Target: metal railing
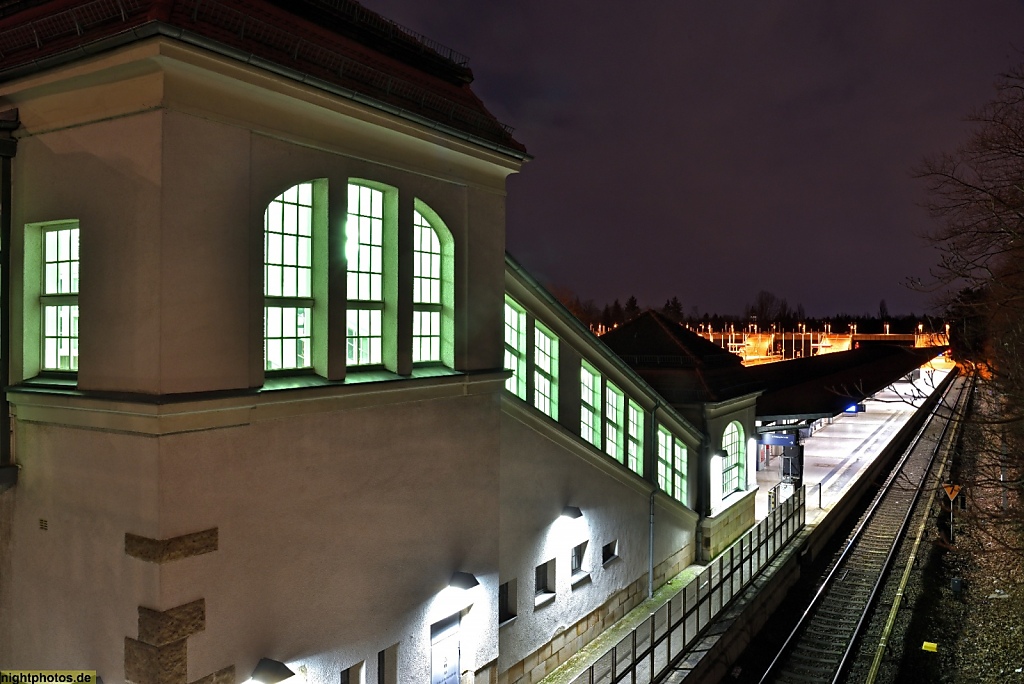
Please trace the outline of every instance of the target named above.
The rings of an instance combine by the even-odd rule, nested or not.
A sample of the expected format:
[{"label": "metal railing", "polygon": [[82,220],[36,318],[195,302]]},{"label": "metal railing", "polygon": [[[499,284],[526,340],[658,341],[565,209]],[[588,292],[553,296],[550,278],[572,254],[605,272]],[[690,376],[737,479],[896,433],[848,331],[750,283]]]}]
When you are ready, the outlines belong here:
[{"label": "metal railing", "polygon": [[[182,0],[180,10],[194,22],[214,27],[228,40],[247,41],[259,43],[285,58],[283,64],[290,60],[302,70],[309,67],[323,75],[346,79],[360,93],[396,103],[398,107],[422,111],[426,118],[456,127],[467,126],[481,133],[502,137],[511,136],[514,129],[473,108],[437,93],[431,89],[376,69],[326,46],[214,0]],[[44,49],[49,43],[85,32],[103,24],[140,20],[152,4],[151,0],[95,0],[14,27],[0,33],[0,59],[25,50],[27,59],[34,51]],[[397,25],[382,20],[389,28],[421,41],[429,48],[457,64],[464,64],[467,60],[461,55]],[[376,15],[363,12],[358,20],[372,21]]]},{"label": "metal railing", "polygon": [[238,38],[259,43],[299,63],[304,63],[324,70],[339,78],[351,79],[366,86],[367,94],[396,98],[409,104],[432,112],[435,119],[465,124],[482,131],[510,135],[513,129],[476,110],[439,95],[427,88],[410,82],[369,66],[318,43],[235,9],[215,0],[187,0],[181,4],[194,22],[212,25]]},{"label": "metal railing", "polygon": [[115,21],[122,22],[145,11],[146,7],[140,0],[96,0],[19,25],[0,33],[0,57],[28,48],[40,49],[48,43],[72,35],[80,35],[85,31],[102,24]]},{"label": "metal railing", "polygon": [[652,684],[681,659],[723,609],[751,583],[805,524],[805,490],[802,486],[794,495],[782,503],[757,525],[749,530],[707,566],[699,575],[575,679],[571,684],[614,684],[628,680],[632,684]]},{"label": "metal railing", "polygon": [[351,0],[319,0],[320,4],[326,5],[347,15],[350,20],[369,26],[386,35],[391,36],[397,33],[405,36],[436,53],[440,56],[457,65],[465,67],[469,62],[469,57],[439,42],[429,38],[424,35],[367,9],[358,3]]}]

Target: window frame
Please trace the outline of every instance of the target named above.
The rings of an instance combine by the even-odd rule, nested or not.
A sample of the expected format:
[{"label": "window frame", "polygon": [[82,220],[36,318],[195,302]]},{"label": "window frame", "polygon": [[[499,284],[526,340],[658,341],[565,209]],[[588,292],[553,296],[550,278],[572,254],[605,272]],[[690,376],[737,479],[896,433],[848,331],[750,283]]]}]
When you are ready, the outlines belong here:
[{"label": "window frame", "polygon": [[514,578],[499,585],[498,594],[498,602],[499,626],[503,626],[508,624],[515,620],[518,615],[518,592],[517,579]]},{"label": "window frame", "polygon": [[[731,421],[723,431],[722,440],[722,451],[725,455],[722,462],[722,499],[736,491],[742,491],[745,486],[744,476],[745,466],[745,431],[739,421]],[[735,453],[730,453],[729,447],[735,446]]]},{"label": "window frame", "polygon": [[[580,436],[596,448],[601,449],[602,407],[602,376],[600,372],[585,360],[581,360],[580,381]],[[590,381],[588,386],[588,377]]]},{"label": "window frame", "polygon": [[[373,369],[385,366],[385,311],[388,273],[387,269],[393,247],[388,242],[389,223],[393,218],[388,215],[388,189],[363,180],[349,179],[346,188],[347,198],[344,237],[346,295],[345,328],[346,332],[345,361],[346,369]],[[363,214],[365,198],[370,204]],[[375,238],[375,229],[380,230]],[[364,227],[368,232],[368,236],[364,234]]]},{"label": "window frame", "polygon": [[574,545],[570,551],[570,583],[573,588],[590,577],[590,572],[585,566],[586,562],[587,550],[589,546],[589,540],[584,540],[581,543]]},{"label": "window frame", "polygon": [[630,398],[627,403],[626,416],[626,424],[627,430],[625,455],[627,467],[639,476],[643,477],[644,455],[644,430],[645,414],[641,406]]},{"label": "window frame", "polygon": [[[317,205],[326,202],[325,189],[314,180],[305,180],[290,186],[270,201],[264,209],[263,230],[264,243],[263,260],[263,342],[264,350],[263,363],[264,373],[272,375],[313,372],[315,366],[314,351],[314,321],[318,308],[314,288],[318,273],[316,251],[321,240],[316,239]],[[304,347],[304,365],[288,365],[284,364],[286,340],[292,340],[296,347]],[[284,293],[287,269],[295,269],[295,293]],[[289,232],[286,228],[285,212],[291,207],[295,208],[295,232]],[[270,368],[273,339],[278,342],[281,366]],[[294,238],[294,263],[289,265],[285,252],[289,238]],[[277,263],[270,260],[275,236],[280,236],[279,258]],[[271,294],[272,269],[276,269],[279,280],[278,294]],[[271,211],[280,211],[279,230],[272,230]],[[300,264],[303,240],[307,241],[306,264]],[[300,292],[302,279],[299,272],[304,272],[307,280],[304,292]],[[278,311],[276,326],[272,331],[272,311]],[[300,316],[306,335],[298,334]],[[294,311],[290,327],[286,311]],[[302,217],[305,212],[307,222],[304,235]],[[286,326],[291,328],[296,334],[286,335]],[[308,188],[308,199],[304,201],[304,188]],[[300,357],[296,350],[291,356]],[[288,197],[294,192],[294,200]]]},{"label": "window frame", "polygon": [[[534,407],[554,420],[558,420],[558,348],[559,342],[558,337],[539,321],[534,321],[534,392],[533,401]],[[542,340],[547,342],[546,348],[541,344]],[[544,361],[549,368],[544,370]],[[546,384],[548,392],[542,389]],[[547,410],[543,407],[547,404]]]},{"label": "window frame", "polygon": [[688,450],[684,442],[677,437],[665,425],[659,425],[657,431],[656,468],[658,486],[667,494],[684,505],[688,505],[688,485],[687,480],[688,458]]},{"label": "window frame", "polygon": [[542,563],[535,567],[534,576],[534,607],[538,608],[554,600],[556,593],[556,584],[557,580],[556,571],[556,563],[554,558]]},{"label": "window frame", "polygon": [[[526,364],[527,352],[526,329],[526,310],[510,296],[505,294],[503,323],[504,369],[512,371],[512,376],[505,381],[505,389],[524,401],[526,397]],[[511,326],[513,320],[517,323]],[[514,337],[516,341],[509,341]]]},{"label": "window frame", "polygon": [[626,395],[610,381],[606,381],[604,395],[604,438],[605,452],[614,459],[621,464],[625,464],[625,413]]},{"label": "window frame", "polygon": [[[80,353],[79,321],[80,317],[79,303],[81,263],[81,228],[78,219],[65,219],[27,225],[28,229],[34,232],[33,238],[38,239],[38,300],[36,306],[39,318],[38,327],[38,372],[47,375],[69,377],[75,377],[79,369]],[[68,368],[47,365],[47,342],[50,338],[57,340],[55,351],[59,359],[60,340],[68,340]],[[59,325],[63,320],[60,310],[67,308],[67,324],[70,329],[67,335],[62,334],[59,328],[53,336],[47,332],[49,315],[47,310],[56,309],[54,323]],[[68,253],[66,260],[61,258],[59,233],[69,232]],[[60,264],[68,264],[68,291],[60,291]],[[55,266],[54,275],[58,291],[49,293],[47,283],[50,263]],[[57,251],[54,260],[50,261],[48,253],[48,237],[56,233]]]},{"label": "window frame", "polygon": [[[442,360],[443,318],[443,303],[445,291],[443,272],[444,257],[441,236],[431,220],[417,208],[413,209],[413,285],[412,308],[412,364],[418,365],[440,364]],[[427,322],[427,332],[423,333],[423,322]],[[428,353],[422,354],[424,345],[428,347]],[[424,241],[431,243],[422,249]],[[424,288],[429,294],[423,296]]]}]

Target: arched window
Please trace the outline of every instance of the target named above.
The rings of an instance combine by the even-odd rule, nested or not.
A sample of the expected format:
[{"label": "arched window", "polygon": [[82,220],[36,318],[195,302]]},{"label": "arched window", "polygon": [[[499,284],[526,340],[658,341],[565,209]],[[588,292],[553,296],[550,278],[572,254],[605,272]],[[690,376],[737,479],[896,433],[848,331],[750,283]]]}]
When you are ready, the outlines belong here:
[{"label": "arched window", "polygon": [[412,361],[417,364],[442,363],[448,366],[454,366],[454,241],[450,232],[439,216],[425,202],[415,198],[413,217],[413,296]]},{"label": "arched window", "polygon": [[722,449],[724,453],[722,479],[722,497],[726,496],[731,493],[745,487],[744,474],[745,455],[744,450],[744,432],[741,424],[735,421],[726,426],[722,440]]},{"label": "arched window", "polygon": [[347,346],[346,360],[348,366],[377,365],[382,363],[383,320],[384,298],[383,290],[384,236],[384,192],[364,185],[348,184],[348,214],[346,224],[345,247],[347,262],[347,293],[348,305],[346,314]]},{"label": "arched window", "polygon": [[264,220],[265,370],[303,369],[312,366],[313,269],[312,265],[313,235],[313,183],[307,182],[293,186],[270,202],[265,212]]},{"label": "arched window", "polygon": [[[400,221],[398,189],[369,180],[350,179],[347,185],[347,206],[328,207],[328,179],[319,179],[293,185],[268,203],[264,216],[264,367],[266,371],[311,370],[334,381],[346,377],[346,371],[383,369],[407,375],[413,364],[441,363],[454,367],[454,240],[441,219],[426,204],[415,198],[413,211]],[[337,233],[330,229],[344,217],[344,228]],[[329,296],[344,289],[345,297]],[[399,292],[400,281],[406,289]]]},{"label": "arched window", "polygon": [[413,286],[413,338],[412,359],[414,363],[427,362],[437,362],[441,360],[442,277],[441,268],[442,262],[441,243],[435,230],[427,219],[418,210],[414,212],[413,229],[414,267]]}]

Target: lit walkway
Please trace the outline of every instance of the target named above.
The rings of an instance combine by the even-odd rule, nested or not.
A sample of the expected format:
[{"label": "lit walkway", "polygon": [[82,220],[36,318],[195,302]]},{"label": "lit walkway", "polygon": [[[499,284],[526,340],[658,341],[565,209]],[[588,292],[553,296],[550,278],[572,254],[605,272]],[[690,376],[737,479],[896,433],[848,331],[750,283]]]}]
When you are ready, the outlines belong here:
[{"label": "lit walkway", "polygon": [[[840,500],[845,492],[911,417],[926,395],[931,393],[949,371],[942,369],[931,372],[922,370],[921,379],[913,383],[897,383],[864,402],[866,407],[866,412],[839,416],[804,441],[804,482],[807,492],[807,523],[813,523]],[[773,458],[767,469],[757,472],[758,492],[755,511],[758,521],[768,516],[768,491],[781,480],[780,458]]]}]

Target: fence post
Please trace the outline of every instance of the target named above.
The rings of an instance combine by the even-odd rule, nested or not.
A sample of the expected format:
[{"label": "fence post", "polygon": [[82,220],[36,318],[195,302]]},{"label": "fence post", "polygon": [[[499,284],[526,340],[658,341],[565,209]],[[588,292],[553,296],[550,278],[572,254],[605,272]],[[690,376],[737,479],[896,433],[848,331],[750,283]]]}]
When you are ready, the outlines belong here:
[{"label": "fence post", "polygon": [[632,647],[631,670],[631,676],[632,684],[636,684],[636,669],[637,659],[636,642],[637,630],[635,629],[631,632],[632,640]]}]

